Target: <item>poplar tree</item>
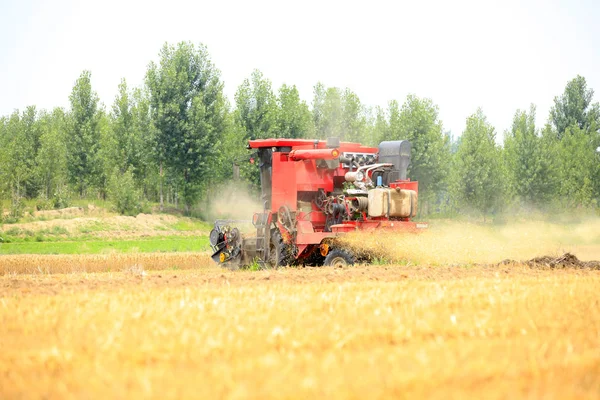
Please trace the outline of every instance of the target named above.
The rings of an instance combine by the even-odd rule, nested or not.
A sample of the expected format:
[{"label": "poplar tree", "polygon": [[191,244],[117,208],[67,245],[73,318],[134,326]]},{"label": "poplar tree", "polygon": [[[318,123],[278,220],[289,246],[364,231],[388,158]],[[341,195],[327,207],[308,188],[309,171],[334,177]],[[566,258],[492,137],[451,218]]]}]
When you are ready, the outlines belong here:
[{"label": "poplar tree", "polygon": [[64,199],[67,195],[68,190],[66,186],[68,177],[67,146],[67,138],[66,133],[68,116],[62,108],[56,108],[50,113],[44,113],[40,119],[42,133],[40,139],[40,148],[36,157],[36,173],[40,186],[40,195],[53,200],[54,206],[59,207],[66,205]]},{"label": "poplar tree", "polygon": [[499,209],[502,204],[503,194],[503,170],[501,160],[501,151],[495,142],[495,130],[488,122],[482,110],[478,109],[476,113],[467,118],[466,128],[462,135],[453,163],[451,178],[451,192],[452,198],[458,207],[464,210],[473,210],[481,213],[484,217]]},{"label": "poplar tree", "polygon": [[102,165],[99,155],[101,133],[98,96],[92,89],[90,71],[84,71],[77,80],[69,97],[71,106],[67,145],[69,178],[75,189],[82,198],[90,186],[100,186],[100,180]]},{"label": "poplar tree", "polygon": [[280,87],[277,99],[278,108],[277,115],[277,131],[279,137],[290,138],[313,138],[315,131],[314,125],[308,105],[300,99],[299,93],[295,85],[289,86],[284,84]]},{"label": "poplar tree", "polygon": [[364,143],[367,135],[367,122],[365,108],[362,104],[357,94],[349,89],[345,89],[341,97],[342,103],[342,117],[341,126],[342,138],[347,141],[354,142]]},{"label": "poplar tree", "polygon": [[214,66],[205,45],[196,46],[188,42],[182,42],[175,45],[165,44],[160,52],[158,63],[151,62],[145,78],[150,92],[152,118],[157,131],[155,136],[158,163],[165,166],[176,180],[182,193],[187,212],[212,180],[212,165],[218,156],[215,151],[226,129],[227,103],[223,93],[223,84],[220,78],[220,71]]},{"label": "poplar tree", "polygon": [[600,127],[600,103],[592,103],[594,94],[594,90],[587,87],[587,83],[585,78],[580,75],[568,82],[562,95],[554,98],[554,104],[550,112],[550,119],[555,130],[556,135],[559,140],[563,137],[567,129],[575,127],[581,130],[586,134],[594,136],[598,134]]},{"label": "poplar tree", "polygon": [[236,108],[235,117],[236,123],[243,128],[245,138],[250,139],[262,139],[274,137],[282,137],[277,128],[277,99],[273,92],[270,80],[266,79],[260,70],[254,70],[250,78],[245,79],[238,88],[235,95]]},{"label": "poplar tree", "polygon": [[438,107],[430,99],[409,95],[399,111],[396,102],[390,103],[390,133],[387,140],[408,140],[412,143],[411,160],[408,171],[409,179],[418,181],[423,213],[428,213],[430,206],[447,186],[447,180],[450,163],[450,144],[448,136],[443,133],[443,127],[439,115]]},{"label": "poplar tree", "polygon": [[545,145],[542,138],[538,133],[535,126],[536,110],[535,106],[531,104],[529,112],[522,110],[517,110],[514,116],[511,129],[505,133],[504,150],[504,156],[507,172],[509,191],[519,201],[530,205],[546,203],[553,194],[553,177],[551,153]]},{"label": "poplar tree", "polygon": [[587,87],[587,83],[584,77],[578,76],[568,82],[562,95],[555,97],[553,106],[550,112],[550,123],[544,134],[549,137],[554,156],[554,165],[556,172],[556,178],[555,185],[561,195],[559,203],[580,204],[588,206],[596,204],[600,201],[600,159],[596,150],[600,145],[600,103],[592,103],[594,94],[593,89]]}]

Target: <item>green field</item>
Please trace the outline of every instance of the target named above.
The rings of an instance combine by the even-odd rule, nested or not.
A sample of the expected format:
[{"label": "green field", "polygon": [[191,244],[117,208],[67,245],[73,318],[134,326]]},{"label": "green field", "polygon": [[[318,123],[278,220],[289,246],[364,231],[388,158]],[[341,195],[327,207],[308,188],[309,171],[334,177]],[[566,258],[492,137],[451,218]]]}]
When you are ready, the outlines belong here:
[{"label": "green field", "polygon": [[0,254],[97,254],[115,252],[121,253],[134,252],[175,252],[198,251],[205,251],[210,249],[210,247],[207,236],[165,236],[142,239],[115,240],[113,239],[99,240],[69,241],[59,241],[37,242],[33,241],[25,242],[4,243],[0,244]]}]

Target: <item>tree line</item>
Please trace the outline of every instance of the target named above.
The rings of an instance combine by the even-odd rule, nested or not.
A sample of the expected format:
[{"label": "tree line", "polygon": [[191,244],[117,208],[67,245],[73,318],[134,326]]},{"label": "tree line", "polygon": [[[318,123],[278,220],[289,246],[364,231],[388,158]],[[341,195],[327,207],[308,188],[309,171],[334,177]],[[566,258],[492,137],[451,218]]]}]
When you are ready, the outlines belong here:
[{"label": "tree line", "polygon": [[163,45],[157,61],[149,64],[142,87],[130,88],[124,78],[119,85],[118,93],[111,107],[105,108],[91,85],[91,73],[85,70],[76,81],[69,97],[70,107],[45,111],[32,106],[0,118],[0,199],[10,203],[10,218],[18,218],[22,212],[24,199],[36,199],[37,208],[64,208],[73,197],[110,199],[120,213],[133,214],[141,211],[146,202],[169,203],[189,211],[205,198],[215,186],[232,179],[232,163],[239,161],[242,180],[255,188],[258,183],[257,166],[243,161],[248,159],[246,140],[275,137],[324,139],[335,135],[343,140],[375,145],[384,140],[408,139],[413,143],[413,150],[409,176],[420,183],[421,215],[473,212],[485,217],[515,207],[547,209],[596,208],[600,197],[600,107],[583,77],[578,76],[567,83],[564,92],[556,97],[545,126],[536,126],[536,107],[516,111],[502,144],[498,144],[497,133],[480,108],[467,118],[465,130],[456,139],[443,129],[438,107],[431,99],[410,95],[401,103],[393,99],[384,107],[367,107],[352,90],[315,84],[311,104],[302,100],[296,86],[285,84],[275,91],[269,79],[256,69],[238,88],[232,105],[223,93],[223,81],[205,46],[183,42]]}]

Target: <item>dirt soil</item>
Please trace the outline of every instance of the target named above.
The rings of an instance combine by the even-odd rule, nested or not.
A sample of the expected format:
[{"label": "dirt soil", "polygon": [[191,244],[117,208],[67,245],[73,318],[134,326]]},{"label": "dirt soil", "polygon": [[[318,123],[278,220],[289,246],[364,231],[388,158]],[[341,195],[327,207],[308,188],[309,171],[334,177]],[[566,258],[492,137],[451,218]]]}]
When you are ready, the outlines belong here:
[{"label": "dirt soil", "polygon": [[537,267],[562,268],[576,268],[600,270],[600,261],[580,261],[574,254],[566,253],[558,257],[546,256],[537,257],[526,261],[505,260],[497,265],[518,264],[524,264],[530,267],[536,268]]},{"label": "dirt soil", "polygon": [[87,234],[101,238],[124,238],[175,235],[179,236],[198,235],[206,234],[206,232],[196,231],[177,231],[172,227],[178,220],[176,216],[162,214],[158,215],[146,214],[140,214],[135,217],[129,216],[106,216],[102,217],[94,216],[86,216],[64,219],[57,218],[45,221],[36,221],[24,223],[10,224],[6,224],[0,228],[0,232],[6,232],[12,229],[17,229],[24,231],[38,232],[44,230],[50,230],[57,227],[64,229],[71,235]]}]

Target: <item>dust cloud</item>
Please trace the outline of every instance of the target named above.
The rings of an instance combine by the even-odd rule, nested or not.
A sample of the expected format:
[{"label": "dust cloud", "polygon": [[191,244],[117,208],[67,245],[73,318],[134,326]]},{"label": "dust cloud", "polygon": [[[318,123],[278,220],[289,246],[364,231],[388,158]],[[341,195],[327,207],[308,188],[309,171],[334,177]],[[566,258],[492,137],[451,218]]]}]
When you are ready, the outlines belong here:
[{"label": "dust cloud", "polygon": [[494,226],[454,221],[435,221],[430,223],[430,229],[418,234],[398,233],[354,233],[348,235],[341,240],[357,252],[364,252],[374,257],[397,263],[405,262],[430,265],[446,265],[480,263],[497,263],[507,259],[518,260],[528,260],[535,257],[548,256],[556,256],[569,252],[575,254],[582,260],[600,260],[600,217],[577,223],[565,224],[549,222],[514,222],[499,226]]},{"label": "dust cloud", "polygon": [[259,212],[263,209],[260,199],[260,194],[254,194],[236,182],[230,182],[215,189],[210,195],[208,201],[208,221],[221,220],[232,220],[231,225],[247,231],[252,227],[251,221],[254,213]]},{"label": "dust cloud", "polygon": [[[461,221],[439,220],[429,221],[429,229],[417,234],[381,232],[355,233],[346,235],[341,239],[344,244],[351,247],[358,253],[368,254],[373,257],[396,263],[409,263],[429,265],[446,265],[480,263],[498,263],[506,259],[517,260],[529,260],[533,258],[546,256],[557,257],[565,253],[575,254],[580,260],[600,260],[600,217],[581,218],[578,222],[567,222],[554,215],[553,219],[539,220],[520,220],[498,225],[476,223]],[[208,208],[209,221],[220,220],[234,220],[229,225],[237,227],[246,235],[257,232],[250,222],[254,213],[263,210],[259,194],[252,193],[237,183],[230,182],[214,189],[209,197]]]}]

